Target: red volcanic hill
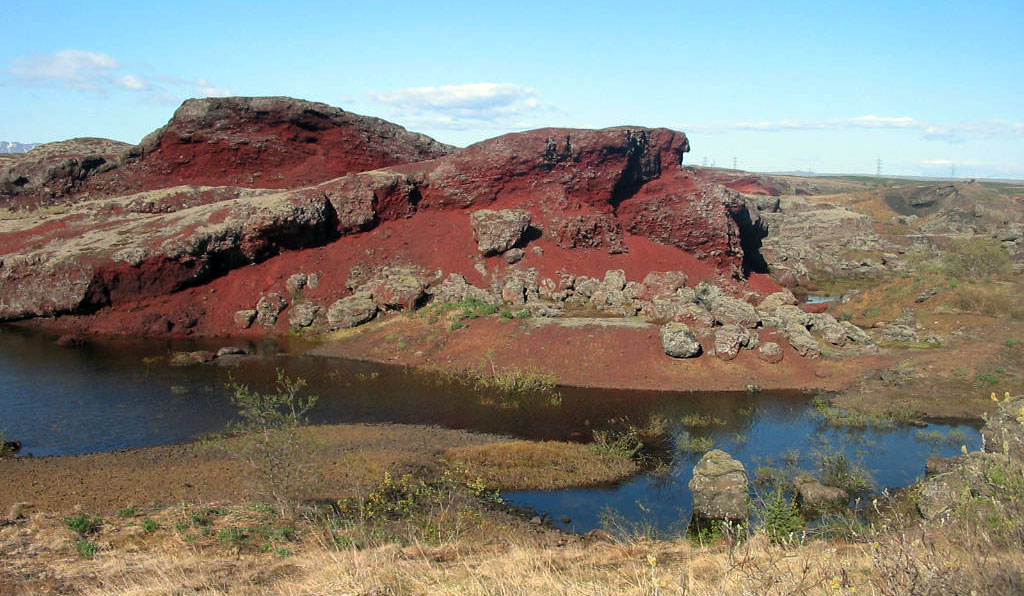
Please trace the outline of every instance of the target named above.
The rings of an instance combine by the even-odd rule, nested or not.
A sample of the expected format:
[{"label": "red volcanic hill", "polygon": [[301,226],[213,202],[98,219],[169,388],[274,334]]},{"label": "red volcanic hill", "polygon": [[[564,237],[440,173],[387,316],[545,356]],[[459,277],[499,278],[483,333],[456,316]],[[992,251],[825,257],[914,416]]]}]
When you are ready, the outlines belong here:
[{"label": "red volcanic hill", "polygon": [[29,205],[67,198],[111,196],[180,185],[229,186],[248,188],[294,188],[313,184],[351,173],[439,157],[451,153],[453,148],[384,120],[350,113],[325,104],[278,97],[230,97],[186,100],[165,126],[149,134],[137,147],[103,139],[79,139],[61,144],[47,144],[28,153],[9,171],[0,170],[0,205]]},{"label": "red volcanic hill", "polygon": [[689,147],[685,133],[628,126],[599,130],[545,129],[505,135],[458,150],[378,119],[355,115],[325,105],[284,98],[217,98],[185,101],[168,124],[130,149],[102,143],[92,156],[80,146],[63,155],[54,147],[0,171],[0,200],[10,206],[38,206],[62,201],[62,208],[13,209],[0,222],[0,321],[59,316],[70,326],[103,333],[158,335],[210,335],[334,329],[360,323],[380,312],[414,308],[430,300],[458,301],[471,296],[485,302],[521,305],[553,317],[564,309],[585,308],[658,319],[705,318],[719,293],[697,297],[692,287],[701,280],[719,280],[733,294],[779,289],[766,279],[746,280],[759,239],[757,224],[739,194],[680,164]]}]

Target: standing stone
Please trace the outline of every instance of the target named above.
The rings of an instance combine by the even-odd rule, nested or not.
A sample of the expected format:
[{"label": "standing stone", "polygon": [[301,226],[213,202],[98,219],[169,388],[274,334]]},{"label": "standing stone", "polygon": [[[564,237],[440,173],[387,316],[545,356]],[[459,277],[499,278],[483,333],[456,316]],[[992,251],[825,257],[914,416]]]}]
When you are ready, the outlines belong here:
[{"label": "standing stone", "polygon": [[700,342],[693,332],[685,323],[675,322],[669,322],[662,326],[660,332],[663,349],[667,355],[677,358],[689,358],[699,356],[702,350]]},{"label": "standing stone", "polygon": [[492,210],[483,209],[471,214],[471,225],[480,252],[486,255],[501,254],[514,246],[519,240],[530,223],[531,217],[530,212],[520,209]]},{"label": "standing stone", "polygon": [[697,529],[707,528],[716,522],[727,522],[735,524],[747,524],[750,508],[748,479],[744,465],[722,450],[714,449],[705,454],[695,466],[689,487],[693,496],[693,510],[691,526]]}]

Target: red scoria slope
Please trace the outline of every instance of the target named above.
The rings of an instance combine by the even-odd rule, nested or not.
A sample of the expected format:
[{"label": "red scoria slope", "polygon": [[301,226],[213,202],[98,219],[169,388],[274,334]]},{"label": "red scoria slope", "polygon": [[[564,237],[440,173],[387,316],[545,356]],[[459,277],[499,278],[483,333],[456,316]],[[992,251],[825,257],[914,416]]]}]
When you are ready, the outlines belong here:
[{"label": "red scoria slope", "polygon": [[[511,277],[557,278],[560,272],[599,277],[608,269],[623,269],[629,281],[641,281],[649,271],[683,271],[695,281],[741,277],[744,264],[743,238],[751,218],[739,194],[679,166],[689,145],[685,134],[673,130],[624,127],[599,130],[544,129],[501,136],[458,151],[380,120],[349,114],[328,106],[281,98],[230,98],[187,101],[169,123],[123,156],[117,167],[83,179],[67,196],[72,204],[58,211],[19,212],[0,219],[0,321],[60,315],[55,324],[104,333],[164,335],[219,335],[238,332],[234,312],[254,308],[261,297],[275,293],[290,299],[280,317],[243,333],[286,332],[300,300],[314,317],[385,267],[414,271],[415,283],[430,287],[449,274],[460,274],[477,287],[495,289]],[[516,263],[478,252],[469,215],[482,209],[516,209],[530,212],[530,224],[517,246],[525,250]],[[296,272],[316,277],[299,295],[284,282]],[[774,285],[761,278],[757,290],[772,290]]]}]

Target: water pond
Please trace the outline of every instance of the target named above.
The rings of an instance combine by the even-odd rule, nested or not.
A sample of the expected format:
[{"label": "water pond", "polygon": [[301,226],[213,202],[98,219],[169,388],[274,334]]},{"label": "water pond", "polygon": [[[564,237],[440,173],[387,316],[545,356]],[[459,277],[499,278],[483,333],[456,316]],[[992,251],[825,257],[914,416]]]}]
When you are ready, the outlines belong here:
[{"label": "water pond", "polygon": [[670,438],[663,466],[613,486],[545,492],[523,491],[503,495],[513,504],[534,509],[567,530],[588,531],[613,518],[624,524],[645,523],[667,530],[689,518],[690,497],[687,485],[699,455],[686,450],[687,446],[706,441],[740,459],[752,473],[760,467],[795,466],[813,470],[820,454],[840,452],[869,470],[877,489],[906,486],[921,475],[929,454],[954,455],[965,445],[970,449],[980,448],[980,436],[976,427],[959,424],[932,424],[925,427],[835,428],[822,418],[807,395],[779,393],[740,394],[647,392],[560,388],[560,400],[534,395],[506,401],[405,368],[344,360],[280,355],[274,343],[246,346],[259,355],[228,366],[168,367],[165,358],[170,350],[217,348],[226,342],[174,343],[159,341],[91,342],[80,348],[58,348],[49,337],[0,326],[0,431],[23,442],[23,452],[38,456],[72,454],[180,442],[221,430],[235,417],[225,384],[232,379],[261,389],[270,386],[278,367],[309,380],[311,390],[322,397],[311,417],[314,423],[377,422],[428,424],[535,439],[583,440],[596,429],[660,423]]}]

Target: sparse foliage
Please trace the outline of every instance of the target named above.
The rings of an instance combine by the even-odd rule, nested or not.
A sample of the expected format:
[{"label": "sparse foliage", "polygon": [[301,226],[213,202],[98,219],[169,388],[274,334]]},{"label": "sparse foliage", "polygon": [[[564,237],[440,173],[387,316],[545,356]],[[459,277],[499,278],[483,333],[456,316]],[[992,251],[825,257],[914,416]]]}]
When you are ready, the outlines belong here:
[{"label": "sparse foliage", "polygon": [[300,491],[315,482],[315,472],[312,459],[313,448],[302,440],[298,431],[307,421],[307,413],[319,401],[316,395],[301,395],[307,383],[304,379],[288,377],[283,370],[278,370],[275,384],[276,392],[261,393],[237,382],[227,385],[233,392],[230,400],[239,407],[240,422],[232,425],[231,429],[238,432],[241,436],[225,441],[223,445],[231,455],[246,462],[278,505],[287,510]]}]

